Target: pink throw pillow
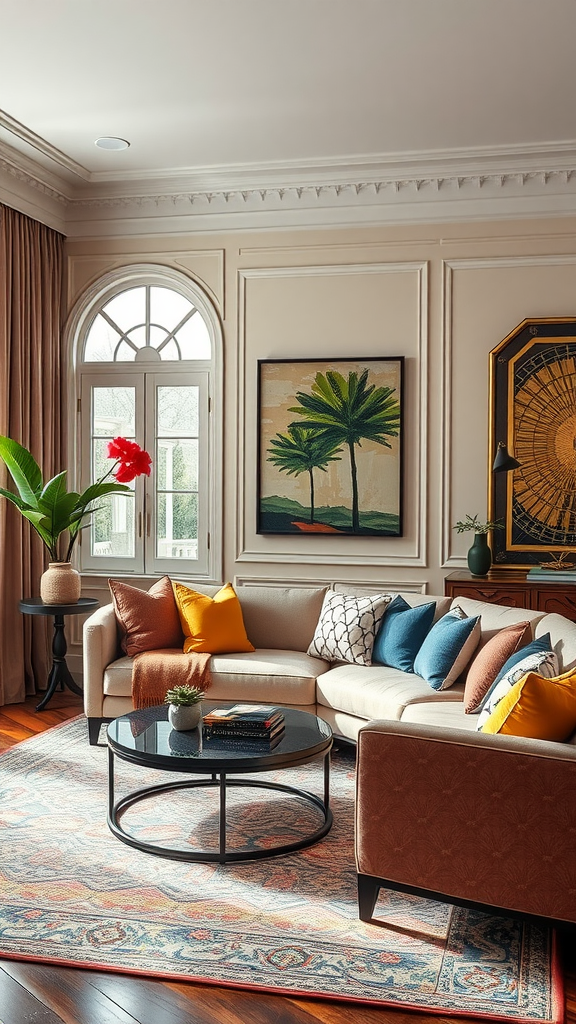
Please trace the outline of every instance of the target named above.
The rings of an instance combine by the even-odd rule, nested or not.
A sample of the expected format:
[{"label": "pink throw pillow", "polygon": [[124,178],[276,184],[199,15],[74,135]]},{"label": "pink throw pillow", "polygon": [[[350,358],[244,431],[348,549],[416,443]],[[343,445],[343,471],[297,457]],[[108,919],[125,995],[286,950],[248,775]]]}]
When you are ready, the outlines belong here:
[{"label": "pink throw pillow", "polygon": [[154,584],[147,592],[120,581],[109,579],[109,585],[113,600],[115,614],[122,632],[121,647],[126,654],[132,657],[141,652],[166,648],[183,648],[184,638],[171,581],[168,576],[164,576]]},{"label": "pink throw pillow", "polygon": [[464,697],[465,714],[475,713],[479,708],[486,694],[503,666],[510,656],[531,641],[531,627],[529,621],[523,621],[503,628],[481,648],[471,664],[466,679]]}]

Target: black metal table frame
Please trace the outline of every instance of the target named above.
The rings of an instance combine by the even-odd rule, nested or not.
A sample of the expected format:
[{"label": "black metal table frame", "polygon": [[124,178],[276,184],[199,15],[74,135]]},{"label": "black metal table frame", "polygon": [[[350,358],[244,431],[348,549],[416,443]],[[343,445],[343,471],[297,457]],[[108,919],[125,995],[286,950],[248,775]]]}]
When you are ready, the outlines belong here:
[{"label": "black metal table frame", "polygon": [[[329,832],[333,822],[333,818],[329,803],[330,757],[332,742],[331,738],[325,750],[315,754],[306,753],[296,758],[287,758],[278,763],[270,764],[260,768],[248,767],[244,770],[234,767],[234,772],[254,773],[294,767],[307,763],[322,755],[323,759],[324,790],[323,799],[312,793],[284,784],[263,781],[232,778],[225,772],[219,772],[207,767],[206,772],[212,778],[187,780],[146,787],[128,794],[115,803],[114,780],[114,757],[133,763],[139,763],[131,756],[126,757],[118,750],[108,747],[108,810],[107,823],[113,834],[123,842],[144,852],[180,861],[226,863],[268,858],[301,850],[317,842]],[[189,851],[158,846],[140,841],[125,830],[119,820],[119,815],[129,807],[142,800],[160,793],[183,789],[192,789],[201,787],[219,787],[219,851],[194,850]],[[322,825],[303,839],[269,848],[226,852],[226,792],[228,787],[243,787],[273,790],[286,793],[307,801],[322,812],[324,820]],[[161,770],[171,770],[163,764],[156,766]],[[183,771],[175,766],[174,771]]]}]

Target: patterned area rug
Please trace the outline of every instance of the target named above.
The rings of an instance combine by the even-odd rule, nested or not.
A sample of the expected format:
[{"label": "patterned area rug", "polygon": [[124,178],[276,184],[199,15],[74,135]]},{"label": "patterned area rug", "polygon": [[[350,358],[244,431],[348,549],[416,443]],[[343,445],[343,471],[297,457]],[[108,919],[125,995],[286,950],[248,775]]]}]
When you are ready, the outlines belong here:
[{"label": "patterned area rug", "polygon": [[[332,779],[333,829],[322,842],[298,853],[268,860],[226,865],[187,864],[140,852],[116,840],[107,828],[107,750],[88,745],[86,722],[80,718],[19,744],[1,756],[0,809],[0,956],[142,974],[436,1012],[517,1021],[560,1021],[563,1010],[562,986],[552,937],[546,929],[391,892],[382,892],[371,924],[358,921],[353,843],[354,760],[351,751],[334,753]],[[217,847],[217,791],[186,789],[142,802],[125,814],[124,824],[146,842]],[[310,830],[316,811],[302,801],[274,791],[230,790],[228,821],[231,845],[286,842]],[[117,762],[117,795],[178,777]],[[319,763],[282,773],[283,780],[320,795],[323,775]]]}]

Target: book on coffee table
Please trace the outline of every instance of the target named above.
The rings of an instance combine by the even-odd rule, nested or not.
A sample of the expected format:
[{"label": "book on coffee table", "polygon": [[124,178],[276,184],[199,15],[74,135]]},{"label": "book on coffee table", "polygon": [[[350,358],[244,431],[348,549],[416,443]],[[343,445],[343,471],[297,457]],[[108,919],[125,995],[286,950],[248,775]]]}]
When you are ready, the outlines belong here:
[{"label": "book on coffee table", "polygon": [[284,722],[284,715],[280,708],[274,706],[237,704],[228,709],[218,708],[212,710],[203,717],[204,725],[214,728],[227,729],[233,729],[242,731],[263,733],[269,732]]}]

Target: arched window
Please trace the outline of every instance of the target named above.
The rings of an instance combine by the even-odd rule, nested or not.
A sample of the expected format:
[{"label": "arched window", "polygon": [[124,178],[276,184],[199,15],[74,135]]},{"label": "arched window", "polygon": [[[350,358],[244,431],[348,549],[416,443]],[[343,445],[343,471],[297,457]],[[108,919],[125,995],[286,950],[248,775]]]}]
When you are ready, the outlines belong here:
[{"label": "arched window", "polygon": [[97,282],[75,307],[70,326],[75,355],[78,396],[77,446],[79,487],[84,488],[111,468],[105,452],[108,440],[118,436],[135,440],[152,455],[152,476],[137,478],[129,495],[111,496],[100,501],[88,529],[82,532],[81,569],[97,572],[149,575],[169,573],[219,580],[221,551],[221,424],[222,334],[217,312],[203,291],[183,275],[163,267],[139,266],[116,271]]}]

